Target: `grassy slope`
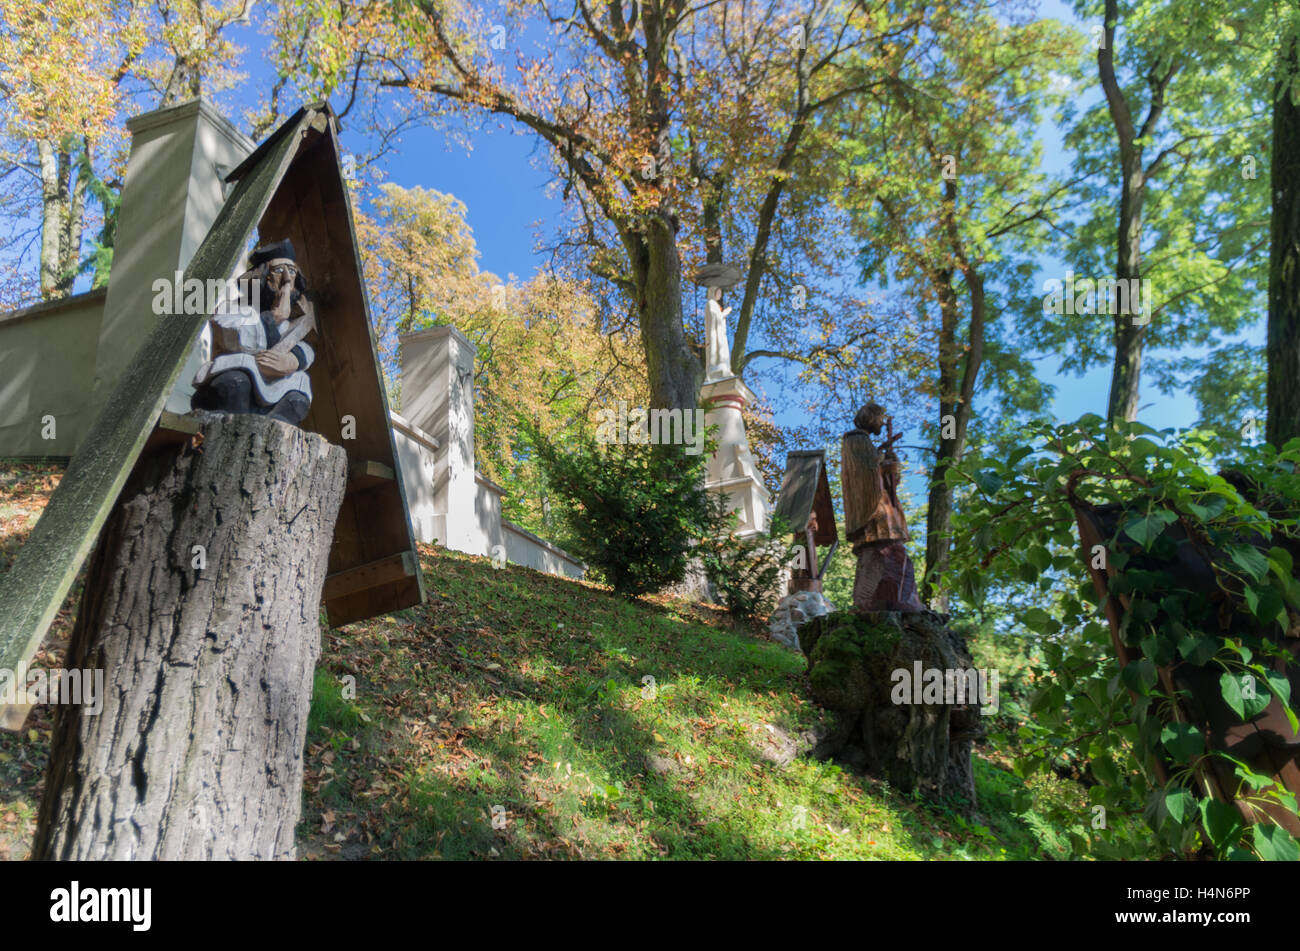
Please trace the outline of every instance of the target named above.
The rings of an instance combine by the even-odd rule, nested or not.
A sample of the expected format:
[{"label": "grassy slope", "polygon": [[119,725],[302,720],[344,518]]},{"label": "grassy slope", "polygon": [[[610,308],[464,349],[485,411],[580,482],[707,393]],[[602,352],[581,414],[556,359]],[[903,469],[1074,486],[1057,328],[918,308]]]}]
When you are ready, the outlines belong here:
[{"label": "grassy slope", "polygon": [[[808,700],[803,658],[756,635],[737,629],[709,608],[664,601],[629,603],[599,588],[435,549],[424,550],[428,605],[327,633],[313,700],[300,843],[303,858],[953,858],[1033,857],[1040,843],[1025,821],[1009,814],[1007,802],[1019,781],[981,760],[976,763],[984,824],[965,820],[827,764],[789,757],[794,739],[824,715]],[[50,711],[37,709],[21,735],[0,734],[0,857],[22,858],[30,840],[49,734]],[[55,482],[44,472],[9,468],[0,475],[0,556],[12,556]]]},{"label": "grassy slope", "polygon": [[[629,603],[601,589],[513,567],[494,570],[488,561],[430,548],[424,554],[431,601],[421,608],[330,633],[314,699],[303,832],[304,856],[485,857],[855,858],[1030,857],[1038,847],[1027,826],[1004,811],[1017,779],[980,761],[978,773],[986,827],[915,801],[828,764],[788,758],[793,737],[812,727],[823,714],[808,701],[803,657],[732,626],[708,608],[671,602]],[[348,675],[356,678],[355,696],[344,697]],[[493,829],[493,809],[504,814],[504,828]]]}]

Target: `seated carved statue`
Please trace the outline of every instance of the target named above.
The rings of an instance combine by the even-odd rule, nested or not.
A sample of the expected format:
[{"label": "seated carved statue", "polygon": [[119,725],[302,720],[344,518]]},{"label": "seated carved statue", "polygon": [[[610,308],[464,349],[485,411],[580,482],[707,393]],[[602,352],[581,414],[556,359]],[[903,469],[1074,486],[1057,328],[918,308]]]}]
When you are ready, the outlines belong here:
[{"label": "seated carved statue", "polygon": [[313,394],[307,369],[316,355],[304,338],[315,326],[307,295],[307,286],[298,268],[292,243],[286,240],[257,248],[250,257],[250,269],[236,282],[241,290],[239,305],[221,310],[209,319],[213,357],[195,375],[191,407],[219,412],[260,414],[298,425],[307,415]]}]

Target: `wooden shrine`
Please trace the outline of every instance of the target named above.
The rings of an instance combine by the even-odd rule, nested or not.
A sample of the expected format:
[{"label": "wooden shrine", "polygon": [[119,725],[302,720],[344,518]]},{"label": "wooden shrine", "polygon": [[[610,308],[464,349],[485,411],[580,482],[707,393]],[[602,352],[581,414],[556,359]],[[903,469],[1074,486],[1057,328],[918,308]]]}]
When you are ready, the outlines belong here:
[{"label": "wooden shrine", "polygon": [[[807,555],[806,567],[795,569],[790,582],[790,591],[821,591],[824,574],[838,545],[838,530],[826,470],[824,450],[806,450],[789,453],[773,519],[783,519],[794,536],[796,544],[804,544]],[[829,547],[819,565],[817,546]]]},{"label": "wooden shrine", "polygon": [[[224,179],[234,187],[184,273],[185,280],[225,281],[237,271],[252,241],[292,240],[312,290],[319,332],[311,339],[318,356],[309,371],[314,395],[311,410],[301,426],[346,449],[350,476],[335,530],[322,597],[330,624],[336,627],[422,603],[422,580],[392,434],[386,393],[377,359],[347,188],[342,174],[336,121],[328,103],[302,107]],[[13,670],[32,657],[89,553],[141,455],[201,435],[198,418],[163,411],[209,314],[188,313],[160,316],[121,377],[9,572],[0,577],[0,667]]]}]

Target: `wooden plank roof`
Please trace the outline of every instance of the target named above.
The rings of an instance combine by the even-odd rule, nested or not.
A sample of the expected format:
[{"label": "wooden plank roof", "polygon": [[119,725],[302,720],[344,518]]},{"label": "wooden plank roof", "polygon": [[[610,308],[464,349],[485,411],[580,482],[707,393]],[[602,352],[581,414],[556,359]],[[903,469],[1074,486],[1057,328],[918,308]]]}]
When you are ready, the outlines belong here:
[{"label": "wooden plank roof", "polygon": [[787,464],[773,517],[785,518],[791,532],[800,535],[805,531],[811,515],[816,512],[818,526],[813,538],[817,545],[827,545],[838,539],[838,532],[829,485],[826,473],[824,450],[801,450],[787,454]]}]

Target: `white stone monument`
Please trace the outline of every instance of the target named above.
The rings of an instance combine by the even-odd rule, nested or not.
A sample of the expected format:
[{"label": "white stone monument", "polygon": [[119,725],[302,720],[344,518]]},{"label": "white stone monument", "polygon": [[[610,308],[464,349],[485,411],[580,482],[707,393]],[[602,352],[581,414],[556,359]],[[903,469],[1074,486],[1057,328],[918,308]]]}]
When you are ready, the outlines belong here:
[{"label": "white stone monument", "polygon": [[708,314],[706,320],[706,355],[705,380],[701,388],[701,401],[706,410],[705,427],[717,425],[717,450],[710,460],[705,486],[725,496],[731,509],[740,515],[735,534],[743,536],[764,533],[768,527],[770,497],[758,471],[748,444],[742,413],[743,407],[757,398],[732,369],[726,319],[732,308],[722,308],[720,299],[723,288],[739,283],[741,272],[733,266],[716,264],[703,266],[696,276],[696,282],[708,287]]}]

